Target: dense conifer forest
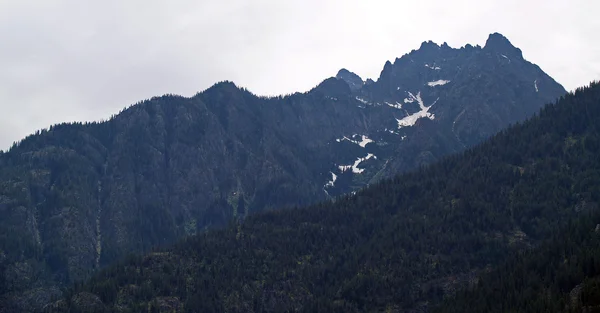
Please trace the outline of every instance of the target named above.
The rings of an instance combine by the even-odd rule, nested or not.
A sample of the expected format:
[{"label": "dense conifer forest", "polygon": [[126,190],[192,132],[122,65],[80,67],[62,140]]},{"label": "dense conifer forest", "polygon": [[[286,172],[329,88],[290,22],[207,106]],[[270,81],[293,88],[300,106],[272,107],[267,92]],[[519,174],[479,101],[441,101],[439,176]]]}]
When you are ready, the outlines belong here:
[{"label": "dense conifer forest", "polygon": [[449,312],[600,312],[600,214],[596,211],[583,213],[581,218],[574,220],[560,232],[555,233],[538,248],[517,253],[499,267],[484,275],[478,283],[457,293],[455,297],[448,298],[434,312],[440,313]]}]

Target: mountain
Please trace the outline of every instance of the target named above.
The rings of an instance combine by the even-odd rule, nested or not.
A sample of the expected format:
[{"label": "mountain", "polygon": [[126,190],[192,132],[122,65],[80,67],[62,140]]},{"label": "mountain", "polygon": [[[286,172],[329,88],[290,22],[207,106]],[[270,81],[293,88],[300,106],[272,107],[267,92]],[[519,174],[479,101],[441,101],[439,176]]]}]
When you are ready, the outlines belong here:
[{"label": "mountain", "polygon": [[[399,172],[404,172],[435,161],[448,154],[455,153],[480,142],[507,126],[534,114],[546,103],[553,101],[566,91],[537,66],[523,59],[522,52],[501,35],[496,33],[490,35],[484,48],[467,45],[460,49],[453,49],[444,43],[440,46],[432,42],[424,42],[420,48],[386,64],[377,82],[368,83],[344,68],[335,77],[347,83],[359,107],[364,108],[364,127],[345,134],[337,141],[348,145],[373,140],[374,145],[354,153],[352,158],[348,159],[349,152],[338,153],[334,162],[338,167],[330,169],[332,177],[337,177],[336,182],[325,186],[330,195],[343,194],[377,181],[383,177],[390,177]],[[336,100],[344,97],[343,88],[337,87],[330,81],[326,81],[315,89]],[[357,169],[345,170],[356,161],[365,159],[370,153],[377,157],[375,162],[358,162],[366,167],[364,173]]]},{"label": "mountain", "polygon": [[4,301],[19,306],[39,306],[60,295],[60,287],[87,278],[96,270],[135,251],[143,252],[248,216],[267,209],[304,206],[354,192],[365,186],[435,161],[478,143],[505,127],[537,112],[543,105],[564,94],[565,90],[537,66],[523,59],[521,52],[500,34],[491,34],[484,48],[467,45],[459,49],[430,42],[394,61],[386,63],[377,81],[363,79],[345,69],[307,92],[277,97],[260,97],[230,82],[221,82],[192,97],[166,95],[137,103],[104,122],[55,125],[28,137],[0,156],[0,271],[4,274],[0,286]]},{"label": "mountain", "polygon": [[[586,306],[597,305],[598,280],[584,280],[600,273],[598,264],[600,204],[600,83],[593,83],[545,107],[536,117],[501,132],[478,146],[429,166],[373,185],[351,196],[294,210],[269,211],[253,215],[222,230],[211,231],[189,238],[170,248],[156,250],[144,256],[133,256],[99,273],[86,283],[77,285],[66,294],[66,298],[46,307],[46,311],[196,312],[425,312],[457,294],[456,302],[444,302],[447,312],[484,312],[496,303],[497,312],[511,311],[501,303],[523,304],[528,308],[540,308],[543,301],[561,303],[551,297],[560,289],[566,295],[579,284],[581,288],[572,294]],[[467,293],[457,291],[470,286],[484,287],[482,292]],[[554,279],[557,288],[544,289],[543,284],[552,285]],[[516,264],[507,269],[500,264]]]}]

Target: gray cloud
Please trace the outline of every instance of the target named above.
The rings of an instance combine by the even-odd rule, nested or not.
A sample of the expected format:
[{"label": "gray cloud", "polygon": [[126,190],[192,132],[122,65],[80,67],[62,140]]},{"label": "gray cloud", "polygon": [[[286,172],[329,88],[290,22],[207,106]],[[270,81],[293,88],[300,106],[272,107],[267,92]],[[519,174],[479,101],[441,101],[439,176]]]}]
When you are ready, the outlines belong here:
[{"label": "gray cloud", "polygon": [[189,96],[221,80],[232,80],[258,94],[271,95],[307,90],[344,66],[364,77],[377,78],[385,62],[419,47],[421,41],[430,40],[459,47],[467,43],[483,45],[489,32],[501,32],[523,51],[526,58],[538,65],[570,90],[600,77],[600,45],[596,40],[600,25],[594,13],[600,11],[600,4],[590,0],[542,1],[503,0],[499,1],[368,1],[330,0],[280,1],[276,0],[174,1],[127,0],[82,1],[70,0],[5,0],[0,3],[0,148],[6,148],[13,142],[36,130],[58,122],[107,118],[129,104],[157,95],[175,93]]}]

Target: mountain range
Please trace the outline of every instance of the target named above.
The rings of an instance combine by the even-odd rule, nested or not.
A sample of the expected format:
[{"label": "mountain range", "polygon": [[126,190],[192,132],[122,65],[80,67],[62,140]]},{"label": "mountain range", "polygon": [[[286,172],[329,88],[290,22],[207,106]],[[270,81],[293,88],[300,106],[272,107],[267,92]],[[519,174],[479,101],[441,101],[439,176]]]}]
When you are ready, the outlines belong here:
[{"label": "mountain range", "polygon": [[37,309],[61,294],[60,287],[87,279],[92,273],[132,252],[146,252],[156,246],[167,245],[187,236],[205,233],[207,229],[248,218],[252,213],[278,208],[300,207],[340,197],[401,173],[413,170],[478,144],[502,129],[533,115],[546,104],[565,94],[564,88],[535,65],[525,60],[521,51],[498,33],[490,35],[484,47],[467,45],[459,49],[428,42],[392,62],[386,62],[378,80],[364,79],[344,68],[308,92],[276,97],[260,97],[230,82],[221,82],[189,98],[173,95],[157,97],[135,104],[104,122],[59,124],[25,138],[0,157],[0,270],[3,274],[0,284],[0,302],[14,308]]},{"label": "mountain range", "polygon": [[563,97],[542,109],[537,116],[501,132],[478,146],[417,170],[372,185],[351,196],[294,210],[277,210],[258,213],[223,229],[188,238],[174,246],[131,257],[94,275],[92,279],[69,290],[64,298],[46,307],[47,312],[425,312],[598,312],[600,305],[600,203],[600,84],[595,83]]}]

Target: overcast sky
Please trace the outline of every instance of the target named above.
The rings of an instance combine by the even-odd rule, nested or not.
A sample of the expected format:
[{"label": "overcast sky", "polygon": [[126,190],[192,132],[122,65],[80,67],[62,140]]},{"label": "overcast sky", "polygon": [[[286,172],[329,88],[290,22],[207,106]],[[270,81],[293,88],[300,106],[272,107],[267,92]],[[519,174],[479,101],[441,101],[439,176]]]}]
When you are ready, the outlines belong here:
[{"label": "overcast sky", "polygon": [[600,1],[590,0],[555,1],[551,0],[399,1],[304,0],[300,1],[266,0],[177,0],[165,1],[143,0],[0,0],[0,149],[6,149],[13,142],[37,130],[58,122],[100,120],[133,103],[158,95],[172,93],[190,96],[220,80],[230,80],[260,95],[273,95],[307,90],[344,67],[366,78],[377,78],[386,60],[391,60],[419,47],[421,42],[429,40],[459,48],[467,43],[483,45],[491,32],[500,32],[522,50],[525,58],[535,63],[569,90],[600,78],[600,18]]}]

